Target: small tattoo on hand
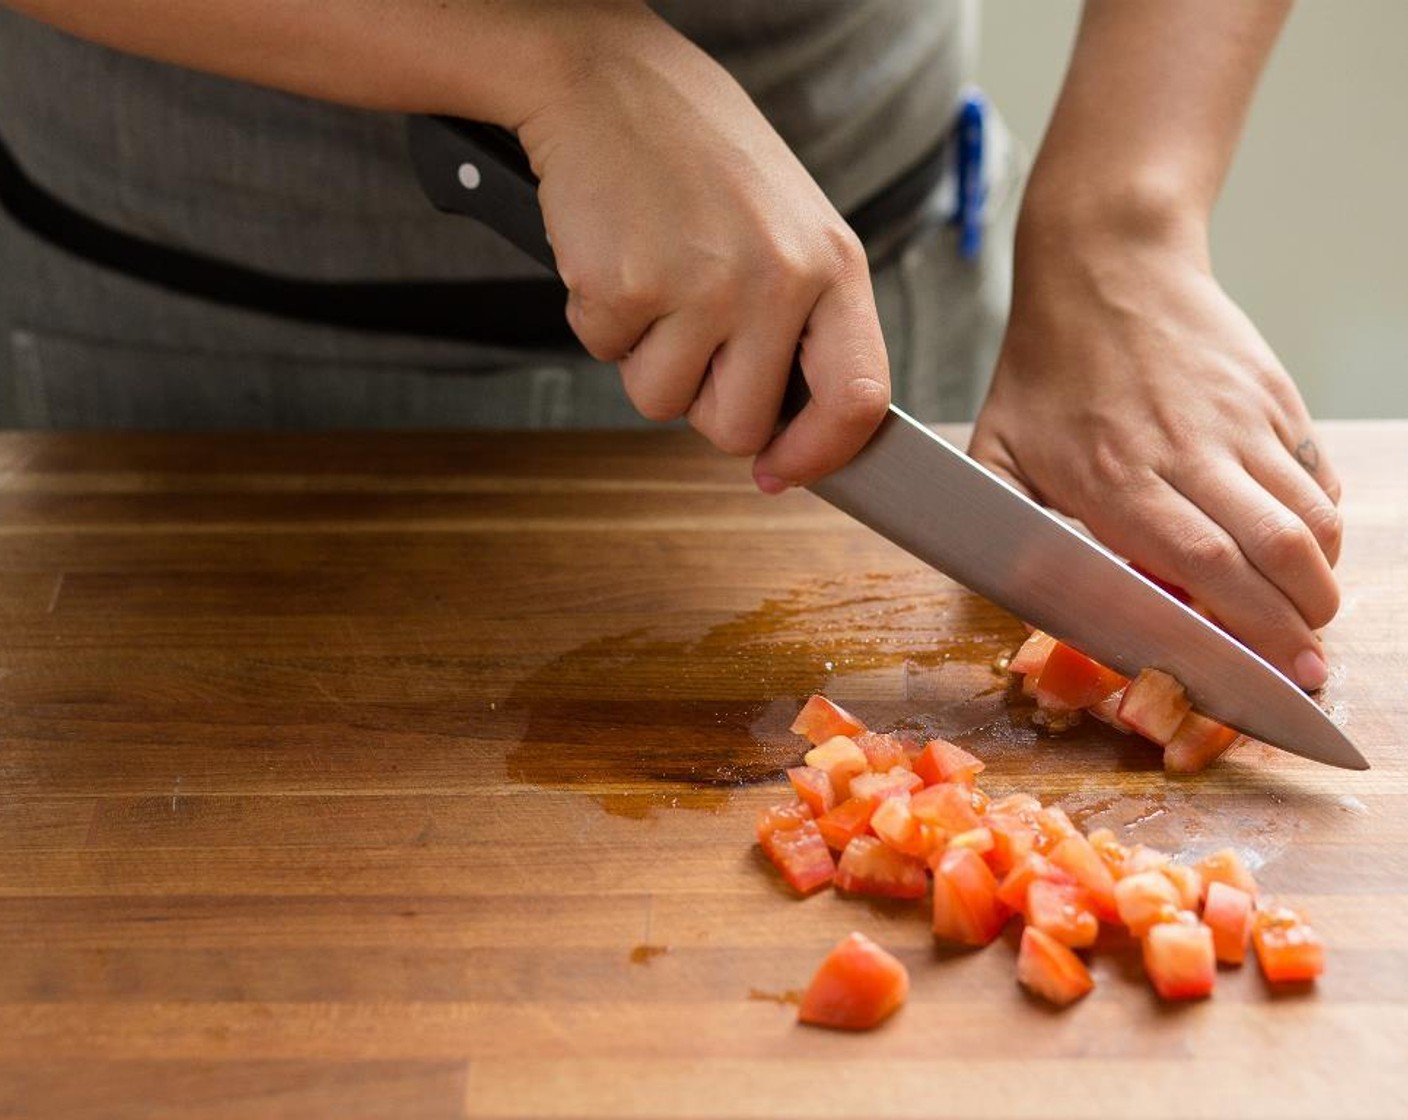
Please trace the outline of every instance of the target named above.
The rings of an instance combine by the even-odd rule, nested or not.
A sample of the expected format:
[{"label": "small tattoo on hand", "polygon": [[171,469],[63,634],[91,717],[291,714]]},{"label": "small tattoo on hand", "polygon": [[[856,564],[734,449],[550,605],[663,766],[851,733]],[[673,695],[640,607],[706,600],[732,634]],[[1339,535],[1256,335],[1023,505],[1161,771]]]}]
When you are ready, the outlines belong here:
[{"label": "small tattoo on hand", "polygon": [[1294,450],[1294,454],[1297,460],[1309,473],[1313,474],[1317,472],[1319,464],[1319,455],[1317,447],[1310,438],[1306,438],[1298,444]]}]

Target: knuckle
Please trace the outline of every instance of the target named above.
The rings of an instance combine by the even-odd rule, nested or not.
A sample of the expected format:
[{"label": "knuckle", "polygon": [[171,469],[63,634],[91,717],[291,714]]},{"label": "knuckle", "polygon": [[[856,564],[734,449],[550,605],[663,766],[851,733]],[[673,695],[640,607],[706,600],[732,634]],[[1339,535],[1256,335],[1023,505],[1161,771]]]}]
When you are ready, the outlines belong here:
[{"label": "knuckle", "polygon": [[827,402],[834,416],[847,428],[863,428],[872,427],[881,421],[890,403],[889,386],[883,381],[874,377],[860,376],[845,380],[839,387],[834,397]]},{"label": "knuckle", "polygon": [[1235,566],[1239,551],[1234,541],[1221,531],[1208,531],[1184,540],[1181,547],[1182,566],[1188,573],[1188,582],[1194,586],[1220,583]]},{"label": "knuckle", "polygon": [[662,382],[652,379],[641,378],[626,380],[625,385],[627,395],[633,406],[641,416],[648,420],[659,422],[673,421],[685,415],[693,400],[692,394],[674,381]]},{"label": "knuckle", "polygon": [[1308,527],[1302,522],[1285,517],[1272,516],[1264,519],[1256,531],[1251,544],[1251,550],[1261,570],[1274,572],[1304,566],[1319,549],[1318,543],[1314,540]]},{"label": "knuckle", "polygon": [[1337,557],[1343,542],[1343,519],[1337,507],[1333,505],[1326,505],[1315,508],[1307,517],[1307,525],[1324,553],[1329,557]]},{"label": "knuckle", "polygon": [[864,246],[859,237],[850,226],[840,220],[824,227],[823,232],[833,261],[838,270],[845,273],[862,272],[868,273],[868,263]]},{"label": "knuckle", "polygon": [[757,455],[769,442],[768,434],[754,425],[740,424],[728,424],[715,428],[706,434],[715,447],[727,455],[738,457]]}]

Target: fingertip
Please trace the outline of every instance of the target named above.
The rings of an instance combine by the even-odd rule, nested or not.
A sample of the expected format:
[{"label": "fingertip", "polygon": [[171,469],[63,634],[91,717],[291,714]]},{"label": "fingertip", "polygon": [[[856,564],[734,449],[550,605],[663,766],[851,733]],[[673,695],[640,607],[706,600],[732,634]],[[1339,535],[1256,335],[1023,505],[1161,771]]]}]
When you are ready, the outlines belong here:
[{"label": "fingertip", "polygon": [[1328,666],[1322,653],[1314,648],[1306,648],[1296,656],[1293,666],[1293,675],[1296,683],[1306,690],[1313,691],[1321,689],[1329,678]]},{"label": "fingertip", "polygon": [[782,479],[768,473],[755,473],[754,480],[759,490],[766,494],[773,495],[780,494],[791,488],[791,484]]}]

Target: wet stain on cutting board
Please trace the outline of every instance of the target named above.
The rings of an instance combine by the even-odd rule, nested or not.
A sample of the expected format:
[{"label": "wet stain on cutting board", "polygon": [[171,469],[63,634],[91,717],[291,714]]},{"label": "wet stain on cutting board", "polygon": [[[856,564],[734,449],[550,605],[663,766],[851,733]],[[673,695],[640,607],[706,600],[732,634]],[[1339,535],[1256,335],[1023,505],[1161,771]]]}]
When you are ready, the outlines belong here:
[{"label": "wet stain on cutting board", "polygon": [[506,716],[518,715],[523,732],[506,757],[510,780],[545,787],[592,788],[603,807],[614,814],[644,817],[661,808],[716,809],[727,801],[731,787],[776,779],[803,753],[788,727],[806,696],[822,691],[878,727],[957,737],[986,726],[1005,724],[1007,681],[995,664],[1024,637],[1019,623],[986,601],[927,573],[892,575],[868,574],[813,583],[693,634],[664,615],[658,624],[591,641],[546,663],[516,687],[499,710]]}]

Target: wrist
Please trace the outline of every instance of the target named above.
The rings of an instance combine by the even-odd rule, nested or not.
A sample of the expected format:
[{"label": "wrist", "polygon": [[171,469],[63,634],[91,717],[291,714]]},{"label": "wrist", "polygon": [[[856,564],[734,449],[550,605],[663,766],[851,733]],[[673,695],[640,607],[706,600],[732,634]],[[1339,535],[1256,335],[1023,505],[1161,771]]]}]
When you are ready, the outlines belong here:
[{"label": "wrist", "polygon": [[1153,249],[1172,252],[1204,263],[1208,262],[1211,207],[1203,192],[1160,165],[1083,173],[1081,169],[1037,163],[1024,196],[1018,226],[1019,252],[1067,257],[1112,250],[1122,252]]},{"label": "wrist", "polygon": [[496,100],[494,122],[519,134],[527,147],[537,126],[568,113],[600,96],[599,86],[623,80],[629,71],[658,57],[676,41],[686,41],[641,0],[582,0],[566,3],[535,3],[515,6],[523,48],[517,61],[522,78],[504,83]]}]

